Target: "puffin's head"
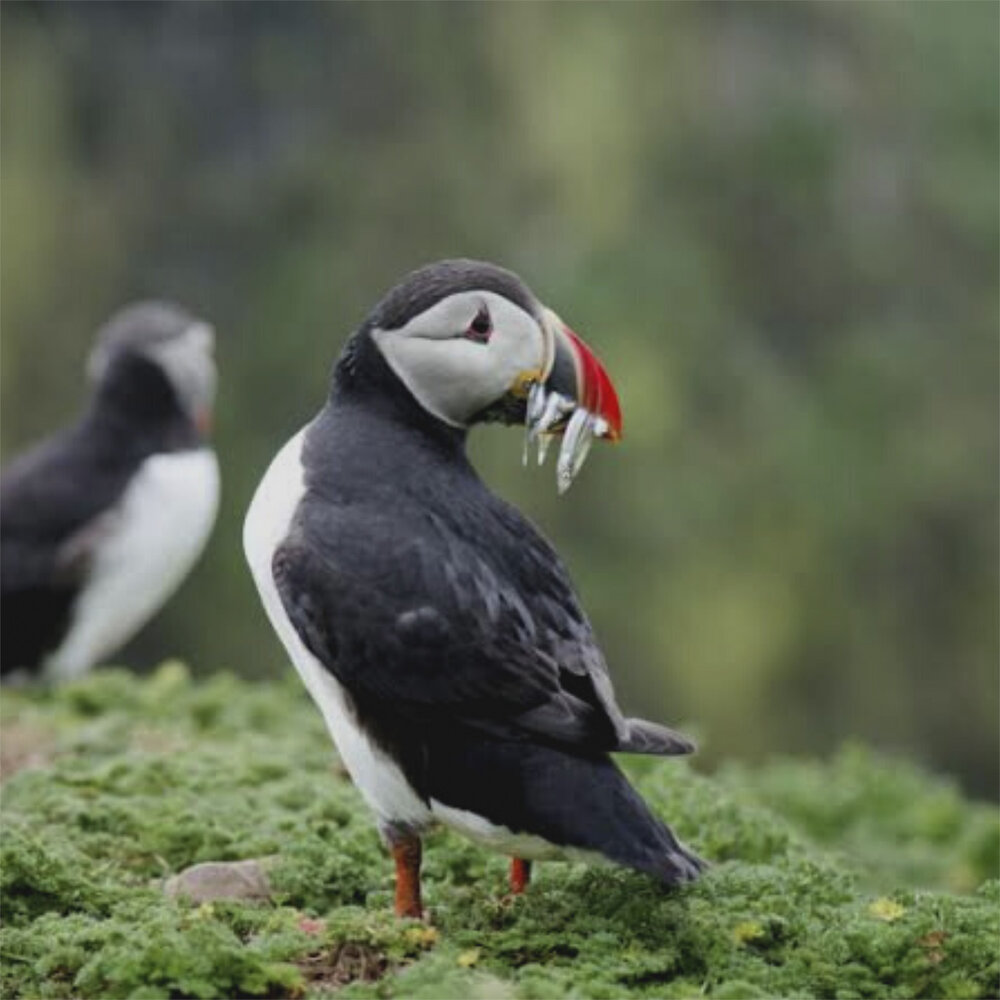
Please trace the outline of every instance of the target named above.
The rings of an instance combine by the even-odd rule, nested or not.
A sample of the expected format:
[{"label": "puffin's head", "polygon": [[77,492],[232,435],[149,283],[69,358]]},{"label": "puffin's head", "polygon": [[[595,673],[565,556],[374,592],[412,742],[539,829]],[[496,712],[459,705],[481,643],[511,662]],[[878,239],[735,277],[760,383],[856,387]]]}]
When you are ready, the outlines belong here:
[{"label": "puffin's head", "polygon": [[99,331],[88,361],[87,373],[94,385],[101,385],[112,379],[128,377],[128,369],[135,364],[152,364],[162,372],[173,391],[181,407],[201,433],[207,433],[210,426],[217,379],[214,357],[215,332],[211,325],[172,303],[152,301],[130,305],[117,312]]},{"label": "puffin's head", "polygon": [[530,439],[538,438],[540,462],[548,442],[553,436],[564,436],[556,474],[561,492],[567,488],[582,464],[593,436],[615,441],[622,435],[621,412],[616,392],[601,363],[587,345],[514,274],[492,264],[469,260],[448,260],[428,265],[408,275],[379,302],[365,326],[392,371],[424,409],[446,424],[463,429],[485,421],[525,424]]}]

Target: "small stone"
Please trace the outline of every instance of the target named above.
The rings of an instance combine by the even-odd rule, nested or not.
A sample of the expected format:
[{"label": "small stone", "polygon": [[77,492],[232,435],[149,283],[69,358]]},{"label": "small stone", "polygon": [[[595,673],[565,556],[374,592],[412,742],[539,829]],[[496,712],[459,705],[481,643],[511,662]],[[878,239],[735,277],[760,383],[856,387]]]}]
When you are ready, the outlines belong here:
[{"label": "small stone", "polygon": [[171,898],[185,897],[195,903],[202,904],[220,900],[268,900],[271,896],[271,888],[266,868],[266,861],[258,858],[233,862],[209,862],[197,864],[168,879],[164,885],[164,893]]}]

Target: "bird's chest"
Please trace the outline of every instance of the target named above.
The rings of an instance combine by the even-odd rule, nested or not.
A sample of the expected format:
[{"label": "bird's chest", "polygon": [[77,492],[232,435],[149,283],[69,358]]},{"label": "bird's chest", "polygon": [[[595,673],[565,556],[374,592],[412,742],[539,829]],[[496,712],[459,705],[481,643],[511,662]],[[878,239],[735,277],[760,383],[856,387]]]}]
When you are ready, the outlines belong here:
[{"label": "bird's chest", "polygon": [[246,558],[268,617],[310,694],[322,713],[343,763],[368,805],[383,820],[422,826],[431,818],[427,806],[414,791],[398,766],[370,736],[360,724],[348,694],[336,679],[305,646],[288,616],[274,580],[272,564],[275,551],[285,539],[305,490],[301,453],[305,430],[288,442],[275,458],[260,484],[248,510],[243,537]]},{"label": "bird's chest", "polygon": [[215,519],[219,490],[218,466],[214,454],[208,448],[153,456],[144,461],[116,505],[87,530],[93,537],[87,579],[73,607],[71,625],[64,640],[46,665],[49,672],[61,677],[77,674],[124,643],[160,606],[182,580],[202,550]]}]

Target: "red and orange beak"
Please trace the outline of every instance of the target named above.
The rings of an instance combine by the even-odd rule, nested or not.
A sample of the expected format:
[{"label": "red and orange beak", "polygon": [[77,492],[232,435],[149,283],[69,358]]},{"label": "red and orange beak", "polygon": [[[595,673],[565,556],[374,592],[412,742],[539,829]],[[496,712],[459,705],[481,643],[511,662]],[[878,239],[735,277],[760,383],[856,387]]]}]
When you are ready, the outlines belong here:
[{"label": "red and orange beak", "polygon": [[582,465],[594,436],[616,442],[622,437],[622,415],[617,393],[603,365],[584,341],[552,312],[546,310],[543,320],[547,355],[544,378],[532,387],[528,397],[526,420],[529,440],[538,438],[539,462],[543,461],[551,436],[563,435],[557,466],[557,481],[561,493],[567,489]]},{"label": "red and orange beak", "polygon": [[204,406],[198,410],[195,416],[194,421],[196,428],[203,438],[208,438],[212,432],[213,426],[213,414],[210,406]]},{"label": "red and orange beak", "polygon": [[[602,437],[614,442],[622,437],[622,415],[617,393],[605,368],[591,348],[568,326],[550,313],[553,341],[553,355],[552,364],[544,383],[545,388],[573,401],[577,407],[586,410],[596,418],[595,436]],[[555,432],[563,427],[552,427],[549,432]]]}]

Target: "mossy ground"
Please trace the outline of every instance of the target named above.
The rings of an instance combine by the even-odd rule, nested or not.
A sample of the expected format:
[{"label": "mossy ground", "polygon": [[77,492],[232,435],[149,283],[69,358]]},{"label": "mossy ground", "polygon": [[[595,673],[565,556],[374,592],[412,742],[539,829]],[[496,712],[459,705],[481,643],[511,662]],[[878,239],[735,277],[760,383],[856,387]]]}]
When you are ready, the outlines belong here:
[{"label": "mossy ground", "polygon": [[[366,811],[336,762],[318,715],[292,678],[285,684],[246,683],[225,675],[195,684],[180,664],[167,664],[147,681],[109,670],[52,693],[4,694],[2,746],[9,769],[2,795],[2,995],[6,997],[308,996],[461,998],[480,997],[996,997],[1000,991],[1000,888],[996,880],[1000,835],[996,808],[968,803],[948,784],[854,746],[825,764],[784,761],[759,769],[729,768],[708,779],[678,761],[626,761],[642,793],[714,867],[698,884],[670,894],[630,871],[543,864],[527,895],[505,899],[505,861],[443,831],[429,838],[424,862],[429,923],[397,922],[391,915],[392,872]],[[275,904],[219,903],[194,906],[165,898],[158,884],[164,877],[196,862],[274,855]]]}]

